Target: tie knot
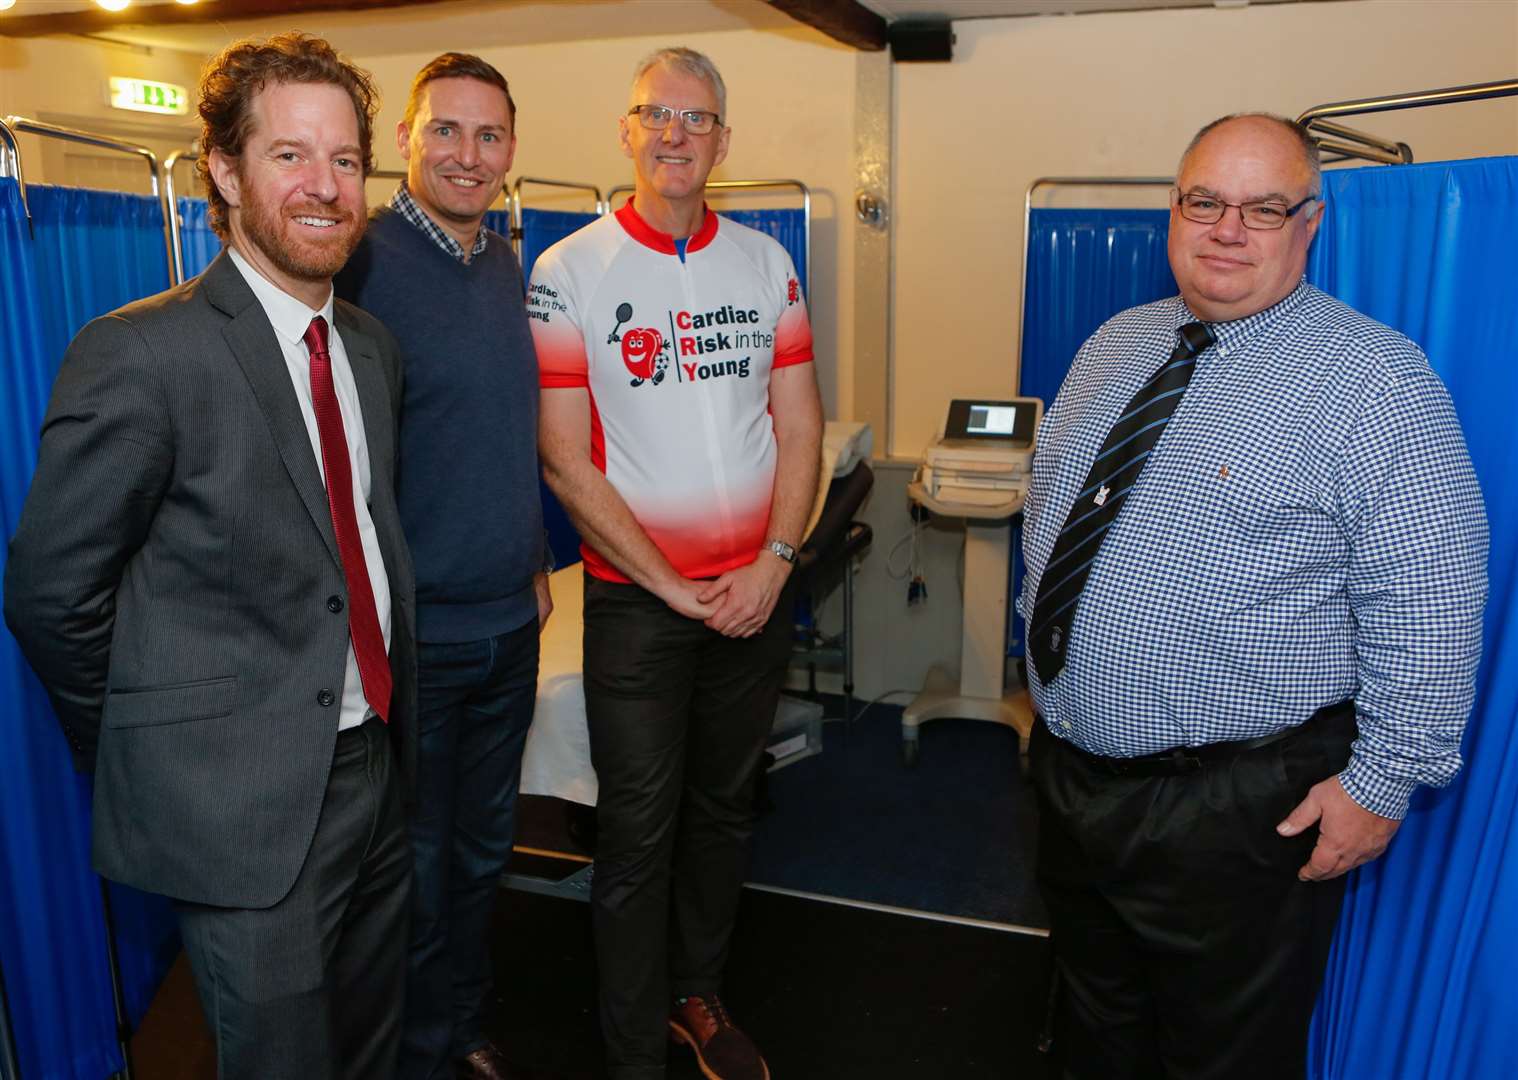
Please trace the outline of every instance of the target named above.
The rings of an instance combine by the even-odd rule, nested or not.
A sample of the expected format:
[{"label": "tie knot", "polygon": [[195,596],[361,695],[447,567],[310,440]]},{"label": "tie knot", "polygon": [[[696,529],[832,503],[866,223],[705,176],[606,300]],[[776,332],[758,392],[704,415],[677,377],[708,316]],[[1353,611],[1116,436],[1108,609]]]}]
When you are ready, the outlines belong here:
[{"label": "tie knot", "polygon": [[329,351],[328,340],[328,326],[324,316],[317,315],[312,320],[303,336],[303,340],[312,355],[325,354]]},{"label": "tie knot", "polygon": [[1177,351],[1183,357],[1189,358],[1197,355],[1217,340],[1209,324],[1201,322],[1191,322],[1181,326],[1178,331],[1181,341]]}]

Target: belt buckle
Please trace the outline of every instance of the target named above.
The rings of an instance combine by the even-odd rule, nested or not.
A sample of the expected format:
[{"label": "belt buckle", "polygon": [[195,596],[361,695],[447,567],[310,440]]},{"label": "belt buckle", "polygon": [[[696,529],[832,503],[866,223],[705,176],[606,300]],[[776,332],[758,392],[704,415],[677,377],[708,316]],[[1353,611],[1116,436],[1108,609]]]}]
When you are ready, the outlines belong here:
[{"label": "belt buckle", "polygon": [[1172,752],[1170,759],[1179,775],[1202,771],[1204,763],[1200,757],[1188,752],[1186,748],[1178,747]]}]

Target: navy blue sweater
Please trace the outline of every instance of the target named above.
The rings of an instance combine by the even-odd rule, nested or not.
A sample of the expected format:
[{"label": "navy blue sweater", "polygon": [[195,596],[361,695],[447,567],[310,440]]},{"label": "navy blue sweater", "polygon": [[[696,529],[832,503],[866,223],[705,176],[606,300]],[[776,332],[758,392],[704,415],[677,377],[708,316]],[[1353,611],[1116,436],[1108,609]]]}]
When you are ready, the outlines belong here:
[{"label": "navy blue sweater", "polygon": [[472,641],[518,629],[537,615],[532,578],[543,566],[543,530],[536,445],[538,379],[536,359],[525,311],[522,277],[516,257],[505,238],[491,232],[486,249],[466,266],[388,207],[374,211],[364,240],[336,281],[336,292],[379,318],[398,340],[403,354],[405,387],[401,415],[397,490],[402,523],[416,567],[418,640],[441,643]]}]

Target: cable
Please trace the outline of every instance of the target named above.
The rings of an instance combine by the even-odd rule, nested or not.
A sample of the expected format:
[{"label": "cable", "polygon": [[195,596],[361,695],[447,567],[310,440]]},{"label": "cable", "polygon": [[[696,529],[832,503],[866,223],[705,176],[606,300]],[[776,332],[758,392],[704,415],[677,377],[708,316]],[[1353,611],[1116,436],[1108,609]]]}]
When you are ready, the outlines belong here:
[{"label": "cable", "polygon": [[879,695],[869,701],[854,714],[853,720],[857,722],[862,719],[867,711],[875,705],[881,702],[886,698],[894,695],[905,694],[916,696],[919,691],[912,689],[893,689]]}]

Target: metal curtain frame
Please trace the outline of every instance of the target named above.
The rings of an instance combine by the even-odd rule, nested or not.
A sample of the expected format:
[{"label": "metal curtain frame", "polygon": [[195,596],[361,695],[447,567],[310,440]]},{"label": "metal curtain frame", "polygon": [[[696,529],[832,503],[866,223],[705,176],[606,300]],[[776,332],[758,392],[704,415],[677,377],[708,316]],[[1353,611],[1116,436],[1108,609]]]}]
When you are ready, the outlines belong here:
[{"label": "metal curtain frame", "polygon": [[1412,150],[1404,143],[1395,143],[1331,122],[1330,118],[1353,116],[1469,101],[1518,96],[1518,78],[1431,90],[1411,92],[1318,105],[1308,109],[1296,118],[1311,133],[1321,131],[1345,142],[1315,138],[1320,148],[1342,155],[1331,160],[1338,161],[1353,157],[1393,164],[1413,162]]},{"label": "metal curtain frame", "polygon": [[175,150],[163,162],[164,185],[171,244],[172,285],[182,284],[185,279],[182,245],[182,227],[178,210],[177,197],[174,181],[174,169],[180,162],[197,162],[199,158],[197,151],[191,150]]},{"label": "metal curtain frame", "polygon": [[[733,180],[713,181],[706,183],[706,189],[713,191],[747,190],[769,188],[785,188],[797,190],[802,199],[805,253],[805,275],[809,291],[815,284],[812,277],[811,208],[811,194],[806,184],[797,179],[763,179],[759,180]],[[618,194],[631,193],[635,190],[633,185],[623,184],[611,188],[607,193],[603,214],[609,212],[614,199]]]},{"label": "metal curtain frame", "polygon": [[[90,132],[34,120],[23,116],[11,115],[3,119],[11,132],[22,132],[96,147],[139,156],[145,160],[150,174],[151,194],[162,203],[164,199],[161,180],[161,168],[157,156],[147,148]],[[164,241],[171,284],[178,284],[174,279],[175,251],[169,224],[172,207],[164,206]],[[22,175],[21,156],[18,148],[12,145],[10,151],[19,182]]]},{"label": "metal curtain frame", "polygon": [[522,251],[522,234],[523,230],[522,215],[523,206],[522,191],[524,185],[548,186],[591,193],[594,197],[596,215],[605,215],[610,199],[604,198],[599,187],[593,184],[570,182],[522,175],[515,180],[508,192],[508,207],[511,224],[511,242],[520,262]]},{"label": "metal curtain frame", "polygon": [[28,213],[25,184],[19,149],[15,136],[8,124],[0,120],[0,154],[0,175],[11,177],[17,181],[24,212]]},{"label": "metal curtain frame", "polygon": [[1174,187],[1174,177],[1042,177],[1034,180],[1026,190],[1024,204],[1024,236],[1020,282],[1019,315],[1017,343],[1018,375],[1020,379],[1025,320],[1026,292],[1031,234],[1030,224],[1033,197],[1040,188],[1064,187]]}]

